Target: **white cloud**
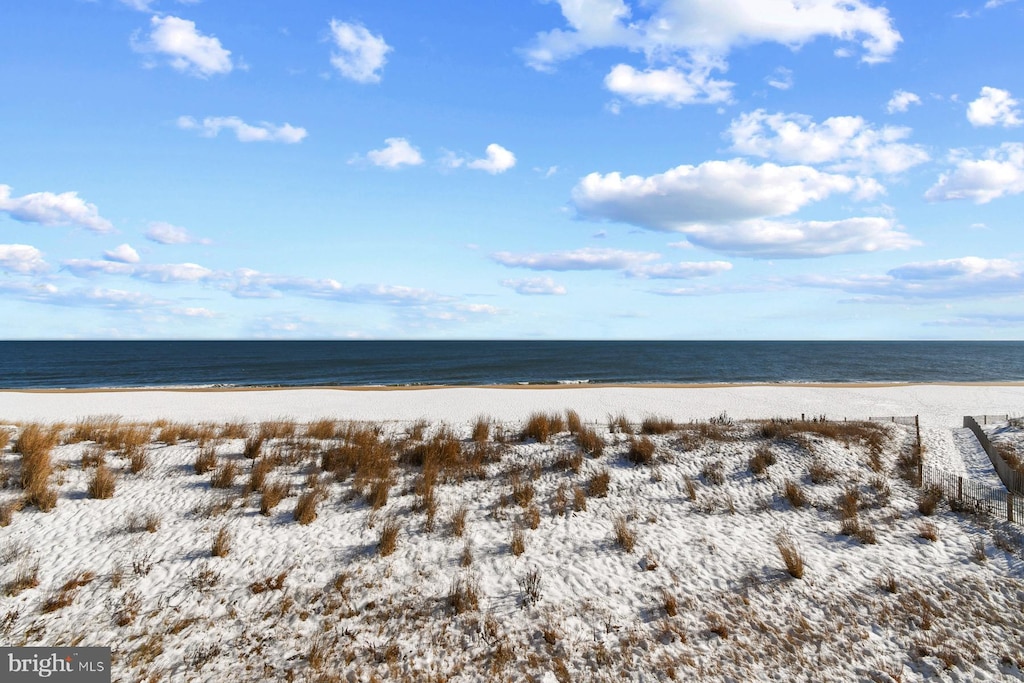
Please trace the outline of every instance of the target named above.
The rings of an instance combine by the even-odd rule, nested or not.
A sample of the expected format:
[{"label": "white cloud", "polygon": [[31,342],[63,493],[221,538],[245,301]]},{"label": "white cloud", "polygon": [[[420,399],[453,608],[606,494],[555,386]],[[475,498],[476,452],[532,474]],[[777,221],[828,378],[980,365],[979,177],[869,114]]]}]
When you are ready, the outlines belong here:
[{"label": "white cloud", "polygon": [[985,9],[991,9],[1016,1],[1014,0],[987,0],[984,6]]},{"label": "white cloud", "polygon": [[1009,296],[1019,296],[1024,286],[1024,263],[1001,259],[991,259],[970,256],[959,258],[911,263],[889,270],[885,275],[865,275],[853,277],[840,277],[822,276],[795,279],[794,283],[805,286],[836,289],[850,293],[871,296],[864,301],[883,301],[889,299],[940,299]]},{"label": "white cloud", "polygon": [[121,3],[135,10],[148,12],[152,11],[151,7],[157,0],[120,0]]},{"label": "white cloud", "polygon": [[171,16],[152,16],[151,21],[151,33],[145,41],[140,41],[137,35],[132,38],[132,47],[138,52],[148,54],[161,54],[168,58],[170,66],[178,71],[203,78],[213,75],[229,73],[233,67],[230,51],[223,48],[217,37],[203,35],[197,30],[194,22]]},{"label": "white cloud", "polygon": [[739,221],[725,225],[691,225],[684,232],[691,243],[717,252],[754,258],[809,258],[910,248],[921,244],[909,236],[891,219],[876,217],[858,217],[831,221],[778,221],[759,219]]},{"label": "white cloud", "polygon": [[557,283],[551,277],[537,277],[539,278],[509,279],[502,280],[500,284],[504,287],[512,288],[518,293],[522,295],[565,295],[567,291],[566,287]]},{"label": "white cloud", "polygon": [[989,149],[984,159],[958,158],[953,172],[941,174],[937,182],[923,195],[930,201],[968,199],[978,204],[984,204],[1005,195],[1015,195],[1024,192],[1024,143],[1005,143],[998,148]]},{"label": "white cloud", "polygon": [[794,85],[793,71],[785,67],[777,67],[770,76],[765,79],[768,85],[779,90],[789,90]]},{"label": "white cloud", "polygon": [[569,271],[578,270],[625,270],[660,258],[660,254],[651,252],[640,252],[598,248],[584,248],[571,251],[562,251],[549,253],[515,254],[508,252],[498,252],[492,255],[492,259],[501,265],[538,270]]},{"label": "white cloud", "polygon": [[468,168],[482,170],[493,175],[502,173],[514,167],[516,163],[516,158],[514,154],[500,145],[493,143],[486,146],[486,158],[470,161],[466,164]]},{"label": "white cloud", "polygon": [[[726,56],[733,47],[769,42],[779,43],[795,48],[821,37],[859,43],[863,49],[862,61],[872,63],[888,61],[902,40],[885,7],[872,7],[866,0],[719,0],[711,3],[692,0],[652,0],[630,4],[622,0],[557,0],[569,27],[539,33],[525,52],[528,65],[541,70],[550,70],[555,63],[591,49],[616,47],[642,51],[650,58],[672,59],[675,54]],[[648,16],[638,16],[643,9],[649,9]]]},{"label": "white cloud", "polygon": [[15,244],[0,244],[0,271],[24,275],[31,275],[43,273],[49,268],[43,257],[43,253],[31,245]]},{"label": "white cloud", "polygon": [[696,103],[720,103],[730,101],[733,82],[711,79],[710,74],[712,68],[724,69],[724,63],[717,62],[710,65],[681,70],[675,67],[639,71],[626,64],[617,64],[605,78],[604,85],[610,91],[640,105],[663,104],[673,107]]},{"label": "white cloud", "polygon": [[409,165],[413,166],[422,164],[424,161],[418,149],[414,147],[404,138],[387,138],[385,148],[368,152],[366,157],[373,165],[389,168],[398,168],[404,165]]},{"label": "white cloud", "polygon": [[184,130],[195,130],[205,137],[216,137],[222,129],[233,130],[237,139],[242,142],[278,142],[293,144],[301,142],[307,135],[306,129],[292,126],[288,123],[278,126],[265,122],[253,126],[234,116],[224,117],[206,117],[200,122],[189,116],[180,116],[177,121],[178,127]]},{"label": "white cloud", "polygon": [[62,268],[79,277],[91,277],[99,274],[128,276],[136,279],[158,283],[184,283],[209,281],[215,278],[216,272],[194,263],[144,265],[129,261],[101,261],[86,259],[71,259],[62,262]]},{"label": "white cloud", "polygon": [[137,251],[126,243],[120,245],[112,250],[104,252],[104,258],[109,261],[131,264],[139,263],[140,257]]},{"label": "white cloud", "polygon": [[875,180],[820,172],[809,166],[780,166],[770,163],[754,166],[735,158],[729,161],[708,161],[697,166],[683,165],[649,177],[623,176],[617,172],[607,174],[591,173],[580,181],[572,191],[572,200],[580,215],[589,219],[620,221],[653,230],[687,232],[687,226],[702,223],[716,223],[792,214],[809,203],[822,200],[835,193],[850,194],[857,198],[870,198],[885,191]]},{"label": "white cloud", "polygon": [[626,274],[631,277],[649,279],[691,279],[707,277],[729,271],[733,267],[731,263],[723,261],[711,261],[709,262],[686,262],[637,266],[629,269]]},{"label": "white cloud", "polygon": [[929,160],[929,154],[920,146],[899,142],[910,135],[910,128],[886,126],[879,130],[874,128],[859,116],[843,116],[831,117],[819,124],[804,114],[768,114],[762,109],[741,115],[732,121],[726,135],[732,141],[732,149],[744,154],[806,164],[828,164],[828,169],[836,171],[855,171],[868,174],[879,172],[887,174],[899,173]]},{"label": "white cloud", "polygon": [[331,19],[330,24],[333,41],[339,51],[332,54],[330,62],[344,77],[360,83],[378,83],[381,79],[381,72],[387,60],[386,56],[393,48],[386,43],[382,36],[371,34],[362,24],[341,22]]},{"label": "white cloud", "polygon": [[903,90],[898,89],[893,92],[891,99],[887,102],[886,109],[888,113],[892,114],[898,112],[906,112],[911,104],[920,105],[921,101],[920,97],[912,92],[908,92]]},{"label": "white cloud", "polygon": [[5,212],[16,220],[50,226],[78,225],[96,233],[107,233],[113,231],[113,225],[106,219],[100,216],[96,205],[83,201],[74,191],[57,194],[46,192],[39,192],[12,198],[10,186],[0,184],[0,212]]},{"label": "white cloud", "polygon": [[197,238],[191,235],[187,229],[165,222],[151,222],[144,236],[149,240],[164,245],[193,244],[211,244],[210,240],[202,238]]},{"label": "white cloud", "polygon": [[991,126],[1000,125],[1004,127],[1012,127],[1021,125],[1024,121],[1018,108],[1018,101],[1012,97],[1008,91],[986,86],[981,89],[979,98],[969,103],[967,113],[968,120],[974,126]]}]

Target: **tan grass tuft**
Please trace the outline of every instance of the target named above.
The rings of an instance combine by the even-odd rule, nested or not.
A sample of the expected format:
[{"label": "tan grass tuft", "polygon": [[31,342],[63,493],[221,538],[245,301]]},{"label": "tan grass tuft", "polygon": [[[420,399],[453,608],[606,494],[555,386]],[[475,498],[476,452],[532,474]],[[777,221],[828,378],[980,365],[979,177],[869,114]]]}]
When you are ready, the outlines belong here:
[{"label": "tan grass tuft", "polygon": [[467,567],[472,565],[474,557],[473,556],[472,543],[467,539],[464,544],[463,549],[460,555],[460,561],[459,563],[461,567]]},{"label": "tan grass tuft", "polygon": [[927,516],[933,515],[938,504],[943,499],[943,492],[942,488],[936,485],[931,485],[924,488],[920,495],[918,503],[918,509],[921,514]]},{"label": "tan grass tuft", "polygon": [[601,435],[595,429],[588,427],[582,427],[576,434],[576,441],[582,451],[586,454],[592,457],[599,457],[603,454],[604,446],[604,441]]},{"label": "tan grass tuft", "polygon": [[565,429],[565,424],[561,415],[555,414],[533,413],[529,417],[525,426],[520,436],[520,440],[532,439],[539,443],[543,443],[547,442],[549,438]]},{"label": "tan grass tuft", "polygon": [[378,544],[378,554],[382,556],[389,556],[396,550],[400,526],[398,521],[394,518],[390,518],[381,525],[380,534]]},{"label": "tan grass tuft", "polygon": [[655,416],[649,416],[642,421],[640,428],[641,434],[654,435],[659,435],[668,433],[674,431],[680,427],[672,420],[673,419]]},{"label": "tan grass tuft", "polygon": [[781,532],[776,537],[775,542],[778,550],[781,556],[787,572],[793,577],[798,579],[802,578],[805,572],[804,562],[802,557],[792,538],[786,532]]},{"label": "tan grass tuft", "polygon": [[287,481],[281,480],[264,483],[260,501],[260,513],[265,516],[269,516],[271,512],[290,492],[290,485]]},{"label": "tan grass tuft", "polygon": [[776,463],[776,457],[768,444],[760,444],[756,449],[754,455],[748,460],[749,468],[752,474],[757,477],[761,477],[765,475],[768,468]]},{"label": "tan grass tuft", "polygon": [[491,419],[485,416],[481,416],[477,418],[472,431],[472,440],[477,443],[481,443],[489,440],[491,431]]},{"label": "tan grass tuft", "polygon": [[582,512],[587,510],[587,493],[583,488],[577,485],[573,485],[573,506],[575,511]]},{"label": "tan grass tuft", "polygon": [[451,535],[455,537],[462,537],[465,531],[468,509],[464,504],[452,514],[450,521],[450,527]]},{"label": "tan grass tuft", "polygon": [[795,508],[802,508],[808,504],[808,498],[803,488],[796,482],[792,480],[785,480],[783,487],[783,494],[787,501]]},{"label": "tan grass tuft", "polygon": [[583,424],[579,414],[575,410],[569,409],[566,412],[566,420],[567,430],[574,435],[578,435],[583,429]]},{"label": "tan grass tuft", "polygon": [[678,613],[678,601],[674,594],[666,589],[662,589],[662,606],[665,612],[668,617],[675,617]]},{"label": "tan grass tuft", "polygon": [[510,541],[510,550],[514,556],[520,556],[526,551],[526,541],[525,534],[521,528],[517,527],[513,529]]},{"label": "tan grass tuft", "polygon": [[822,460],[815,458],[808,467],[808,473],[812,483],[817,484],[823,484],[831,482],[836,476],[836,472],[833,470]]},{"label": "tan grass tuft", "polygon": [[724,483],[726,479],[725,471],[723,462],[719,460],[707,462],[702,466],[701,474],[706,482],[711,485],[720,485]]},{"label": "tan grass tuft", "polygon": [[216,470],[211,478],[211,487],[219,489],[224,489],[231,488],[238,473],[238,467],[234,460],[229,460]]},{"label": "tan grass tuft", "polygon": [[132,450],[129,456],[129,471],[134,474],[142,472],[148,465],[148,459],[145,451],[140,448],[138,449]]},{"label": "tan grass tuft", "polygon": [[918,536],[927,540],[934,542],[938,541],[939,535],[936,525],[930,522],[922,521],[918,526]]},{"label": "tan grass tuft", "polygon": [[607,468],[602,468],[593,474],[588,481],[587,485],[590,497],[600,498],[607,497],[609,491],[611,479],[611,474]]},{"label": "tan grass tuft", "polygon": [[322,440],[327,440],[335,437],[337,429],[337,421],[330,419],[322,418],[308,424],[305,429],[305,435],[310,438]]},{"label": "tan grass tuft", "polygon": [[633,434],[633,429],[632,424],[624,413],[621,413],[616,416],[609,416],[609,431],[612,433]]},{"label": "tan grass tuft", "polygon": [[320,491],[316,489],[305,490],[299,497],[293,515],[293,519],[303,525],[308,525],[317,518],[317,508],[321,495]]},{"label": "tan grass tuft", "polygon": [[200,449],[194,462],[194,470],[196,474],[201,475],[205,474],[215,468],[217,463],[216,449],[212,446],[205,446]]},{"label": "tan grass tuft", "polygon": [[531,505],[524,514],[524,520],[529,528],[535,530],[539,527],[541,519],[540,511],[536,505]]},{"label": "tan grass tuft", "polygon": [[231,547],[231,536],[227,526],[222,526],[219,530],[212,544],[211,553],[213,557],[225,557],[229,554]]},{"label": "tan grass tuft", "polygon": [[223,424],[218,433],[219,438],[228,439],[245,439],[249,434],[249,429],[244,423],[235,421]]},{"label": "tan grass tuft", "polygon": [[636,541],[636,535],[634,530],[630,528],[624,516],[617,516],[614,522],[613,530],[616,543],[627,552],[633,552]]},{"label": "tan grass tuft", "polygon": [[457,577],[452,579],[447,598],[447,604],[454,614],[461,614],[465,612],[478,610],[479,606],[479,586],[476,581],[468,577]]},{"label": "tan grass tuft", "polygon": [[4,586],[4,596],[15,596],[26,590],[39,586],[39,566],[37,562],[36,564],[25,564],[19,567],[13,579]]},{"label": "tan grass tuft", "polygon": [[647,436],[643,436],[639,439],[631,438],[629,442],[629,446],[626,458],[635,465],[648,465],[653,461],[655,452],[655,444]]},{"label": "tan grass tuft", "polygon": [[272,460],[266,457],[261,457],[253,462],[248,481],[245,487],[245,494],[263,491],[268,475],[273,471],[275,464]]},{"label": "tan grass tuft", "polygon": [[114,494],[116,486],[116,478],[113,472],[105,465],[102,464],[96,467],[90,480],[87,489],[90,497],[96,499],[106,499],[111,498]]}]

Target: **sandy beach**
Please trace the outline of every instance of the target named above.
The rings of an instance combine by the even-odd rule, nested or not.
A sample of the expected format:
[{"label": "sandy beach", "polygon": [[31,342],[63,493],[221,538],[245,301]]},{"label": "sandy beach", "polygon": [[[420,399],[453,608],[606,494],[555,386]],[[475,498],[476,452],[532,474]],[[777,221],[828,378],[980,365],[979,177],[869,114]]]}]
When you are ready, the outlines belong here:
[{"label": "sandy beach", "polygon": [[[479,387],[405,389],[0,391],[0,470],[0,642],[22,645],[93,645],[113,648],[113,681],[497,681],[798,680],[840,681],[999,680],[1024,678],[1018,596],[1024,594],[1024,550],[1019,527],[965,511],[913,484],[917,443],[913,425],[857,422],[868,417],[920,415],[925,463],[980,484],[999,485],[961,421],[965,414],[1021,414],[1024,385],[842,385]],[[1024,450],[1024,431],[1005,423],[994,426],[1003,442]]]}]

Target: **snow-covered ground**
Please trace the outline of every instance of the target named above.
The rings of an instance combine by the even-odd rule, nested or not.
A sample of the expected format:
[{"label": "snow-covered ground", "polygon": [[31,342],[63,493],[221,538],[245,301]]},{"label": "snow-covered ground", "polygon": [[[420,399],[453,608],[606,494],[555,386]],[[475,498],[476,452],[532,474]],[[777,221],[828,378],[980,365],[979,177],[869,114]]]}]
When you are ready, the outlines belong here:
[{"label": "snow-covered ground", "polygon": [[[66,421],[53,455],[56,508],[44,513],[28,505],[0,534],[0,643],[107,645],[115,649],[114,679],[119,681],[614,680],[999,680],[1023,678],[1022,552],[1004,536],[940,507],[933,517],[918,512],[918,492],[897,475],[897,460],[910,446],[912,428],[888,424],[874,451],[863,433],[831,438],[806,424],[780,434],[753,422],[706,421],[725,412],[732,418],[922,414],[926,446],[936,450],[967,413],[1006,411],[989,390],[902,387],[862,389],[739,387],[726,389],[434,390],[387,392],[302,391],[203,393],[0,394],[0,421]],[[217,423],[195,437],[168,445],[156,425],[145,427],[145,466],[137,473],[114,446],[72,439],[79,417],[102,415]],[[543,443],[517,436],[530,412],[577,410],[599,435],[604,453],[584,456],[566,428]],[[621,414],[636,422],[654,415],[703,422],[648,437],[656,448],[649,464],[633,464],[627,455],[642,437],[610,432],[606,418]],[[256,461],[244,456],[245,439],[222,424],[243,417],[251,436],[260,422],[284,415],[300,418],[293,435],[267,438]],[[272,463],[268,481],[288,481],[291,493],[267,515],[260,514],[261,493],[244,489],[257,462]],[[92,499],[86,492],[100,451],[117,479],[109,499]],[[234,462],[240,471],[228,488],[212,488],[213,471],[198,475],[194,464],[205,449],[219,468]],[[0,505],[21,499],[13,440],[2,452],[9,483],[0,490]],[[806,567],[799,580],[787,573],[777,543],[781,532],[792,540]],[[429,462],[447,447],[463,453],[425,489]],[[315,519],[304,525],[293,519],[300,495],[319,491]],[[338,419],[332,436],[306,436],[304,423],[326,416]],[[861,536],[841,535],[842,497],[847,499]],[[494,417],[488,440],[473,442],[474,419],[482,413]],[[398,526],[395,550],[381,553],[382,532],[391,522]],[[785,494],[788,481],[808,498],[796,508]],[[355,443],[376,453],[370,460],[349,461]],[[225,555],[211,554],[220,531],[231,541]],[[1006,402],[1023,398],[1022,388],[999,387]],[[374,420],[380,435],[340,419]],[[34,574],[39,585],[17,589],[15,579]],[[776,461],[755,475],[751,458]],[[607,496],[598,495],[603,472],[610,476]]]}]

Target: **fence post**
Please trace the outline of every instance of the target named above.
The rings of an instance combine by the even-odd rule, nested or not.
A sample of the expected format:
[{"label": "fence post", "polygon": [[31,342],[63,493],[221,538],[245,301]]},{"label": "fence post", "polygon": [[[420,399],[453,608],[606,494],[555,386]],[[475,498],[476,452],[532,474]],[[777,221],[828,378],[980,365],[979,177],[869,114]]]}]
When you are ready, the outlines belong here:
[{"label": "fence post", "polygon": [[1013,524],[1014,520],[1014,496],[1013,492],[1008,492],[1006,500],[1007,502],[1007,521]]},{"label": "fence post", "polygon": [[958,476],[957,498],[958,502],[963,500],[963,476]]}]

